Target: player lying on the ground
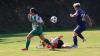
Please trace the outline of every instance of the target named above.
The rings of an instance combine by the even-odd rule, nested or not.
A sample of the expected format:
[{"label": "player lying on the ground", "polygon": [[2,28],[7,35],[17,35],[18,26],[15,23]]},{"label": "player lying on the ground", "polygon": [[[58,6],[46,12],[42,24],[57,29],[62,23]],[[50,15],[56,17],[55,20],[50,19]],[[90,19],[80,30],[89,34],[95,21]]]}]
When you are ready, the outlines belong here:
[{"label": "player lying on the ground", "polygon": [[[54,47],[55,48],[69,48],[69,46],[66,46],[61,38],[63,38],[63,35],[59,35],[58,37],[54,38],[52,38],[51,36],[50,41]],[[45,43],[44,41],[40,41],[40,45],[36,46],[36,48],[43,48],[43,47],[47,48],[51,48],[51,46],[50,45]]]}]

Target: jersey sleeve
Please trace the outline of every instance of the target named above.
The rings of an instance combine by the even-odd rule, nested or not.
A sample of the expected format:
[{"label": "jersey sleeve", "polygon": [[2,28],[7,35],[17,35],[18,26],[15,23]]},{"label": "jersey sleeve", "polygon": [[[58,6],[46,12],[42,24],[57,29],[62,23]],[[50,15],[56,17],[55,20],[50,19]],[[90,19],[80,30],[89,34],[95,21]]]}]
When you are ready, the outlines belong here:
[{"label": "jersey sleeve", "polygon": [[38,16],[36,20],[38,23],[43,23],[43,22],[42,18]]},{"label": "jersey sleeve", "polygon": [[32,18],[31,14],[28,14],[28,19],[31,23],[32,22]]}]

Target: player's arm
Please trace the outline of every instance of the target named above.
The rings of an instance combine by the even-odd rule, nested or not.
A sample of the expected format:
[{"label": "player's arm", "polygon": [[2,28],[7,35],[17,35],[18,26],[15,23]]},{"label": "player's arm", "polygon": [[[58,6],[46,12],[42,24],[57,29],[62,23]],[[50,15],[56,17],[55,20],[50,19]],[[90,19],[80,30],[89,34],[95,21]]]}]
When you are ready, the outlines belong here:
[{"label": "player's arm", "polygon": [[77,13],[71,14],[70,13],[70,17],[74,17],[78,16],[78,11],[75,12]]},{"label": "player's arm", "polygon": [[85,16],[85,20],[88,22],[89,26],[92,26],[92,18],[90,18],[90,16],[86,14]]},{"label": "player's arm", "polygon": [[31,14],[30,13],[26,16],[28,16],[28,19],[31,23]]}]

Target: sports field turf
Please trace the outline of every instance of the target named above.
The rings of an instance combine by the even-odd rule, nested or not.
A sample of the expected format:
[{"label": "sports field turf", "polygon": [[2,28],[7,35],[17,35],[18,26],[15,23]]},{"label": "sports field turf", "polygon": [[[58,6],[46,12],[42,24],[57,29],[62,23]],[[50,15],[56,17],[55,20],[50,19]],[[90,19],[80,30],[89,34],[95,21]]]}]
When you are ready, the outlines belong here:
[{"label": "sports field turf", "polygon": [[[79,42],[78,40],[79,44],[78,42],[79,46],[79,48],[75,49],[58,49],[55,51],[51,51],[45,48],[41,49],[34,48],[36,47],[34,46],[38,45],[40,40],[37,36],[32,39],[29,50],[27,51],[21,51],[20,49],[25,47],[25,37],[27,33],[23,33],[9,34],[1,34],[0,37],[0,56],[100,56],[100,30],[97,30],[93,31],[86,31],[82,34],[86,37],[87,40],[84,44],[80,38],[78,38]],[[58,32],[45,32],[44,35],[48,38],[50,37],[54,37],[60,34],[63,34],[64,36],[63,41],[64,39],[65,44],[68,45],[73,44],[72,39],[72,31],[62,31]]]}]

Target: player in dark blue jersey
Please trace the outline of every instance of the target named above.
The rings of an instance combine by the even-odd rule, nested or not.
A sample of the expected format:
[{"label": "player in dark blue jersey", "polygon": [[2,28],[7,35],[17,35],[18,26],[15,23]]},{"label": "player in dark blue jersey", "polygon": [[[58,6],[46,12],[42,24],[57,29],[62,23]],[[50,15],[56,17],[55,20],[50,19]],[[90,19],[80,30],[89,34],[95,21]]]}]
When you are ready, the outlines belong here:
[{"label": "player in dark blue jersey", "polygon": [[70,17],[76,17],[77,19],[76,18],[77,25],[75,29],[74,30],[73,39],[74,45],[71,46],[71,48],[77,48],[78,47],[77,40],[77,36],[78,36],[84,41],[82,42],[86,41],[86,40],[81,33],[86,29],[86,24],[87,20],[86,22],[87,18],[89,21],[88,20],[89,25],[92,25],[92,23],[89,17],[85,12],[85,11],[81,9],[80,4],[81,3],[74,3],[73,6],[76,12],[74,14],[70,14]]}]

